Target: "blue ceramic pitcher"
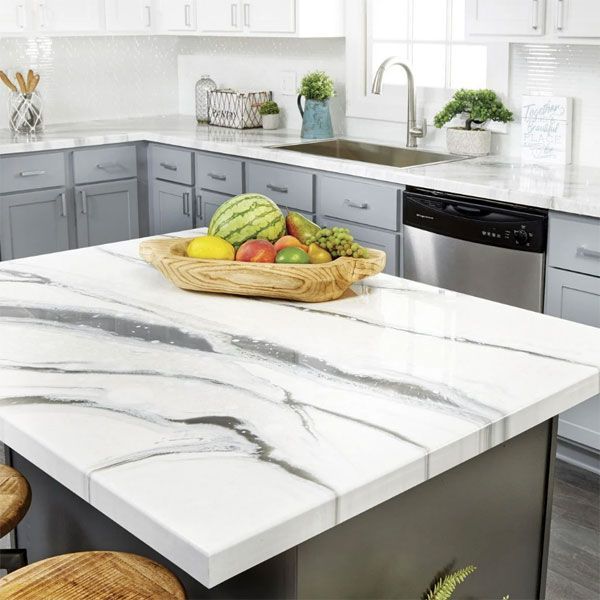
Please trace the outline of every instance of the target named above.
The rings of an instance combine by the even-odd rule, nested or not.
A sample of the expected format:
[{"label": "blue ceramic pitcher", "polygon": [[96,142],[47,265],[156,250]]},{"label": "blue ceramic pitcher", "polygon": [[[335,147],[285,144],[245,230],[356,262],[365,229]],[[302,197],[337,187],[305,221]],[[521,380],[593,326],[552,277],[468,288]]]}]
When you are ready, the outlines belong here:
[{"label": "blue ceramic pitcher", "polygon": [[298,107],[303,118],[301,137],[307,139],[321,139],[332,138],[334,134],[333,129],[329,106],[329,99],[323,100],[306,99],[304,109],[302,105],[302,96],[298,95]]}]

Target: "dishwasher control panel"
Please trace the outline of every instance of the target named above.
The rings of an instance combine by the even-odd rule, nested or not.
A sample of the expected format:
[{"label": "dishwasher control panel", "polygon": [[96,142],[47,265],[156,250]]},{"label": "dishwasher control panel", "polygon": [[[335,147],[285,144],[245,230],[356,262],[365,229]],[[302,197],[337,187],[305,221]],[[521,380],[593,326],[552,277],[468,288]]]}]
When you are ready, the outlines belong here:
[{"label": "dishwasher control panel", "polygon": [[441,235],[488,245],[524,251],[542,253],[546,251],[547,235],[547,213],[541,210],[529,209],[467,197],[422,190],[409,190],[404,194],[403,213],[403,223]]}]

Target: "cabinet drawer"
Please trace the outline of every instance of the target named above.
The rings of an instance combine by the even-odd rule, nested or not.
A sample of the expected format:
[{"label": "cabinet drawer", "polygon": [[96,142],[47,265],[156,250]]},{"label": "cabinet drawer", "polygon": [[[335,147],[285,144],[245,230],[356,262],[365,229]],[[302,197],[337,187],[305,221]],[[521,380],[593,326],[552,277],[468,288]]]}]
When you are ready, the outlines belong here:
[{"label": "cabinet drawer", "polygon": [[96,182],[132,178],[137,176],[137,158],[135,146],[123,146],[121,147],[98,148],[87,150],[78,150],[74,152],[74,171],[75,183],[81,183]]},{"label": "cabinet drawer", "polygon": [[170,148],[159,146],[152,146],[152,176],[156,178],[186,185],[193,185],[192,152],[185,150]]},{"label": "cabinet drawer", "polygon": [[357,242],[363,246],[380,250],[385,252],[387,257],[386,264],[384,272],[393,275],[399,275],[398,271],[400,263],[399,259],[400,243],[399,245],[400,236],[394,233],[359,226],[332,219],[322,217],[318,219],[318,224],[324,227],[343,227],[349,229]]},{"label": "cabinet drawer", "polygon": [[600,219],[559,213],[551,213],[549,220],[549,239],[548,264],[555,267],[577,272],[600,276]]},{"label": "cabinet drawer", "polygon": [[25,156],[11,156],[0,159],[0,192],[10,192],[65,186],[65,159],[63,153],[45,153]]},{"label": "cabinet drawer", "polygon": [[314,193],[313,188],[314,174],[268,165],[249,163],[247,167],[247,191],[255,193],[259,193],[269,197],[278,204],[283,205],[292,210],[298,210],[311,213],[314,209]]},{"label": "cabinet drawer", "polygon": [[334,217],[364,225],[369,225],[395,231],[399,230],[399,189],[395,186],[352,180],[331,176],[319,176],[317,184],[317,213],[329,217]]},{"label": "cabinet drawer", "polygon": [[200,188],[233,195],[241,194],[243,190],[243,165],[241,160],[211,155],[197,154],[197,184]]}]

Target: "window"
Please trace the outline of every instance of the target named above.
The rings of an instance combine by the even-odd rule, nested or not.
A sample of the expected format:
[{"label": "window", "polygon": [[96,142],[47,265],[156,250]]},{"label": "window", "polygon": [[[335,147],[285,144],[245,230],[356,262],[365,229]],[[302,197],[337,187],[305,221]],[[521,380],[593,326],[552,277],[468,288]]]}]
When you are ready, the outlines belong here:
[{"label": "window", "polygon": [[[382,61],[393,55],[399,56],[412,65],[417,86],[433,88],[479,88],[487,86],[487,46],[465,41],[465,0],[367,0],[367,44],[368,76],[370,80]],[[405,77],[401,70],[392,70],[386,77],[386,85],[404,85]]]}]

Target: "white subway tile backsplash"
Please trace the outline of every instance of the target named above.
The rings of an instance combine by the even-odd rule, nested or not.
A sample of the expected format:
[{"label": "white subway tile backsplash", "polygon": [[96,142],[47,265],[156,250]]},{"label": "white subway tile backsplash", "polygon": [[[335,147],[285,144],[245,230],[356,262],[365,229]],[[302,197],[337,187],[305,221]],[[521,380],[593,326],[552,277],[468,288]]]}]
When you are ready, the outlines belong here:
[{"label": "white subway tile backsplash", "polygon": [[[0,39],[0,69],[7,70],[12,79],[16,71],[32,68],[41,75],[39,90],[44,99],[46,123],[59,123],[111,118],[120,118],[177,113],[178,103],[177,60],[178,38],[151,36],[108,36],[104,37],[58,37],[8,38]],[[3,85],[0,89],[0,128],[8,128],[7,103],[4,98],[8,91]]]}]

